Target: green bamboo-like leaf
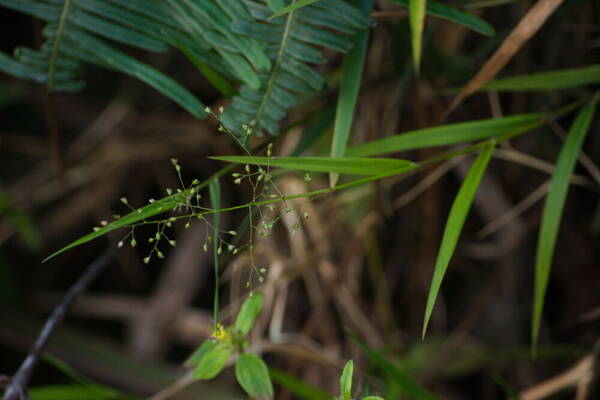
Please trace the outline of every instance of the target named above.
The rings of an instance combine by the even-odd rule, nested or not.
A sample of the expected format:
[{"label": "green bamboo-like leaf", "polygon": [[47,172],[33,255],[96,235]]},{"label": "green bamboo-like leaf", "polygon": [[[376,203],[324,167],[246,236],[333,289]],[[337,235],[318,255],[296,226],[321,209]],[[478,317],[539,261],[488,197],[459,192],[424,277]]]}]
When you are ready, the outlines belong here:
[{"label": "green bamboo-like leaf", "polygon": [[413,64],[416,72],[419,73],[422,48],[422,40],[425,21],[425,13],[427,0],[409,0],[409,17],[411,32],[411,40],[413,56]]},{"label": "green bamboo-like leaf", "polygon": [[593,118],[597,104],[598,95],[594,100],[584,107],[578,114],[561,149],[555,168],[543,209],[536,254],[535,283],[532,325],[532,341],[535,347],[538,339],[546,291],[550,274],[551,265],[562,215],[570,182],[570,178],[573,173],[578,155]]},{"label": "green bamboo-like leaf", "polygon": [[568,89],[597,84],[600,83],[600,64],[579,68],[549,71],[531,74],[502,78],[491,81],[483,86],[481,90],[512,91],[528,91],[549,90]]},{"label": "green bamboo-like leaf", "polygon": [[221,372],[233,352],[233,346],[229,343],[223,342],[219,342],[205,353],[198,364],[194,372],[194,378],[200,380],[212,379]]},{"label": "green bamboo-like leaf", "polygon": [[542,125],[545,117],[541,114],[521,114],[513,116],[456,123],[413,131],[373,141],[348,148],[345,155],[353,157],[366,157],[401,151],[430,147],[458,144],[508,135],[514,135],[528,131]]},{"label": "green bamboo-like leaf", "polygon": [[281,16],[299,8],[309,5],[316,2],[321,0],[299,0],[295,2],[294,2],[287,6],[281,9],[277,12],[272,15],[271,18],[275,18]]},{"label": "green bamboo-like leaf", "polygon": [[265,400],[272,399],[274,394],[272,383],[267,366],[260,357],[253,353],[244,353],[239,356],[235,366],[235,374],[238,382],[250,397],[260,400]]},{"label": "green bamboo-like leaf", "polygon": [[465,221],[478,188],[493,152],[495,141],[492,141],[482,150],[472,165],[460,188],[451,208],[443,235],[434,270],[431,286],[429,291],[425,314],[422,333],[424,338],[431,315],[446,271],[454,252]]},{"label": "green bamboo-like leaf", "polygon": [[417,165],[412,162],[405,160],[386,158],[341,158],[319,157],[264,157],[242,156],[218,156],[220,157],[210,157],[217,160],[243,164],[248,164],[275,167],[299,171],[330,172],[344,174],[367,175],[376,175],[399,170],[406,171],[415,167]]},{"label": "green bamboo-like leaf", "polygon": [[186,191],[169,196],[140,208],[110,223],[106,226],[97,228],[92,232],[80,238],[61,249],[48,256],[43,262],[47,261],[68,250],[75,247],[91,241],[104,235],[112,231],[129,226],[154,216],[171,210],[177,207],[186,197],[192,195],[191,189]]},{"label": "green bamboo-like leaf", "polygon": [[349,360],[345,365],[342,374],[340,378],[340,394],[343,400],[352,400],[352,390],[353,368],[353,361]]},{"label": "green bamboo-like leaf", "polygon": [[[337,106],[333,138],[331,148],[331,157],[343,157],[347,146],[359,91],[360,87],[365,57],[367,53],[369,34],[369,30],[364,30],[356,35],[354,47],[344,58],[341,75],[340,87]],[[366,14],[370,13],[373,7],[373,0],[357,0],[358,5]],[[337,182],[339,175],[335,173],[330,174],[330,186],[333,187]]]},{"label": "green bamboo-like leaf", "polygon": [[243,303],[237,316],[234,324],[234,328],[242,337],[248,334],[252,328],[255,320],[260,313],[264,299],[260,293],[252,293]]},{"label": "green bamboo-like leaf", "polygon": [[211,339],[207,339],[200,345],[184,363],[185,366],[188,367],[194,366],[200,363],[200,361],[204,358],[206,354],[214,348],[217,344],[217,342]]},{"label": "green bamboo-like leaf", "polygon": [[378,396],[367,396],[369,397],[365,397],[360,400],[384,400],[384,399]]},{"label": "green bamboo-like leaf", "polygon": [[[494,28],[488,23],[482,19],[476,16],[445,4],[433,1],[427,1],[426,8],[426,14],[453,22],[462,25],[471,29],[474,31],[487,36],[493,36],[495,32]],[[392,2],[397,3],[405,7],[409,7],[409,0],[387,0]]]},{"label": "green bamboo-like leaf", "polygon": [[276,369],[270,368],[269,371],[271,376],[274,381],[284,388],[285,388],[302,399],[307,400],[331,400],[331,396],[330,394],[315,387],[301,380]]}]

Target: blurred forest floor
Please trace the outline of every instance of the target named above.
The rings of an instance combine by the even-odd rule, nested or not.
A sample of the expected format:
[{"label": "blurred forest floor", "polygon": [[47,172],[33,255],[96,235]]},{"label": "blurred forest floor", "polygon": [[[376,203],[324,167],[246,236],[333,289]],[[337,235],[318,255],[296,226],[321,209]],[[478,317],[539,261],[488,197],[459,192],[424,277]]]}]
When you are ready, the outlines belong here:
[{"label": "blurred forest floor", "polygon": [[[257,239],[256,256],[269,273],[260,287],[266,305],[252,336],[252,347],[264,353],[270,366],[335,394],[341,366],[351,357],[368,383],[376,386],[384,379],[355,338],[386,355],[441,398],[493,400],[531,388],[569,371],[597,347],[600,330],[600,206],[594,168],[600,159],[600,136],[597,118],[584,147],[589,168],[579,166],[569,193],[554,260],[537,359],[531,360],[529,349],[534,257],[542,198],[570,118],[521,137],[499,148],[480,189],[436,307],[427,337],[421,341],[421,327],[432,271],[449,207],[469,164],[458,158],[407,177],[390,179],[336,195],[295,202],[292,214],[278,208],[281,220],[270,239]],[[116,215],[128,212],[118,198],[127,197],[130,204],[145,204],[179,182],[169,160],[178,158],[186,181],[205,179],[224,165],[206,156],[240,153],[232,138],[218,132],[216,120],[198,121],[141,83],[90,66],[87,88],[78,95],[47,95],[40,87],[0,76],[0,373],[10,375],[18,367],[45,318],[85,267],[109,246],[116,246],[126,232],[116,232],[41,264],[41,259]],[[144,397],[167,387],[185,372],[180,365],[212,330],[213,259],[201,249],[208,231],[200,223],[187,230],[175,223],[173,235],[179,245],[166,253],[166,260],[141,263],[149,249],[144,239],[154,234],[151,230],[136,232],[140,247],[123,246],[113,263],[76,302],[47,351],[99,383]],[[380,9],[371,41],[354,127],[354,143],[437,124],[449,101],[439,90],[465,83],[498,44],[499,38],[485,38],[454,24],[430,20],[421,76],[414,80],[409,71],[407,14]],[[506,68],[513,74],[584,66],[599,60],[600,40],[598,1],[567,1]],[[573,100],[561,92],[505,93],[477,93],[453,113],[447,122],[553,110]],[[290,128],[274,148],[277,155],[291,154],[303,136],[316,131],[325,133],[312,151],[327,150],[337,92],[329,89],[315,101],[298,107],[286,121]],[[175,54],[135,55],[172,74],[213,107],[227,103],[190,64]],[[244,295],[248,256],[243,252],[223,262],[222,316],[231,318]],[[9,53],[18,44],[34,45],[36,26],[28,18],[2,9],[0,13],[1,49]],[[214,382],[197,384],[173,398],[190,399],[242,398],[228,370]],[[528,2],[516,2],[480,11],[503,38],[528,8]],[[314,176],[311,183],[290,173],[277,182],[284,194],[295,194],[326,185],[326,176]],[[37,369],[31,386],[68,383],[70,379],[50,359]],[[249,187],[222,179],[223,205],[242,204],[250,200]],[[564,388],[585,382],[590,399],[600,398],[598,372],[587,364]],[[223,214],[222,229],[236,229],[243,221],[244,213]],[[420,160],[436,152],[428,148],[402,156]],[[341,60],[335,56],[322,72],[335,71]],[[277,400],[296,398],[284,388],[277,391]],[[572,399],[575,393],[569,389],[551,399]]]}]

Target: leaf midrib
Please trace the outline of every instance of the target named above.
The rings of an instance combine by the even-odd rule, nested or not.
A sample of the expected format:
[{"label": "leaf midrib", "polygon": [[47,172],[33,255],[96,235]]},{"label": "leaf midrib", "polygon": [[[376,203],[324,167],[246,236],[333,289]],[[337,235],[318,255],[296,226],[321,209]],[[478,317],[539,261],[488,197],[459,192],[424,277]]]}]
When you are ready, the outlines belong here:
[{"label": "leaf midrib", "polygon": [[[255,115],[254,121],[257,125],[261,119],[270,96],[270,94],[275,84],[276,77],[283,61],[286,45],[290,34],[295,12],[295,10],[291,10],[286,17],[286,22],[280,45],[270,78],[267,83],[263,97]],[[292,4],[297,1],[293,0]]]},{"label": "leaf midrib", "polygon": [[69,12],[72,4],[72,0],[65,0],[62,10],[58,26],[55,35],[48,66],[48,78],[47,85],[49,90],[53,88],[56,71],[56,63],[58,56],[60,46],[63,33],[66,27]]}]

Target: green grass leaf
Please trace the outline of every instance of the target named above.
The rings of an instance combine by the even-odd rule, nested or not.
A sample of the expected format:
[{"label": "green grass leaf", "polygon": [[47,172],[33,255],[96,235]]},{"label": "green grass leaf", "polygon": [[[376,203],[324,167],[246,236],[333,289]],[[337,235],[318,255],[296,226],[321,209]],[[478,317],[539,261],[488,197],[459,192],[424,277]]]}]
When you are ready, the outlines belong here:
[{"label": "green grass leaf", "polygon": [[[495,29],[488,23],[484,20],[474,15],[442,3],[432,1],[428,1],[425,10],[426,14],[453,22],[464,26],[474,31],[487,36],[493,36],[495,33]],[[408,7],[409,5],[409,0],[387,0]]]},{"label": "green grass leaf", "polygon": [[573,173],[578,155],[593,118],[598,100],[598,95],[594,100],[581,109],[571,127],[568,135],[561,149],[555,168],[546,199],[544,204],[536,253],[535,280],[532,326],[531,332],[533,346],[537,344],[541,322],[545,296],[549,279],[552,261],[562,214],[570,182],[570,178]]},{"label": "green grass leaf", "polygon": [[353,368],[353,361],[349,360],[345,365],[342,374],[340,378],[340,394],[343,400],[352,400],[352,390]]},{"label": "green grass leaf", "polygon": [[267,366],[260,357],[253,353],[244,353],[239,356],[235,366],[235,374],[238,382],[250,397],[260,400],[272,399],[274,394],[272,383]]},{"label": "green grass leaf", "polygon": [[248,334],[252,328],[253,325],[256,318],[259,314],[262,308],[263,300],[263,296],[259,293],[252,293],[243,303],[235,321],[234,328],[240,335],[244,336]]},{"label": "green grass leaf", "polygon": [[347,148],[347,155],[353,157],[363,157],[374,156],[389,153],[429,147],[450,145],[470,142],[508,135],[514,135],[528,131],[542,125],[545,117],[541,114],[522,114],[513,116],[472,121],[450,124],[408,132]]},{"label": "green grass leaf", "polygon": [[189,190],[172,195],[156,201],[138,209],[108,224],[107,226],[94,228],[94,231],[72,242],[68,245],[46,257],[43,262],[47,261],[68,250],[75,247],[91,241],[104,235],[112,231],[126,227],[144,220],[151,217],[176,208],[186,196],[190,194]]},{"label": "green grass leaf", "polygon": [[287,389],[300,398],[306,400],[331,400],[332,396],[328,393],[310,385],[303,381],[276,369],[271,368],[269,371],[272,378],[281,386]]},{"label": "green grass leaf", "polygon": [[[369,30],[366,29],[356,34],[354,41],[354,47],[344,58],[341,74],[341,78],[331,150],[330,157],[344,157],[349,138],[358,95],[360,89],[364,63],[368,48]],[[373,0],[357,0],[355,4],[367,13],[370,13],[373,7]],[[339,177],[337,173],[330,174],[330,187],[335,186]]]},{"label": "green grass leaf", "polygon": [[600,83],[600,64],[579,68],[549,71],[531,74],[502,78],[491,81],[483,86],[481,90],[512,91],[533,91],[544,90],[567,89],[575,88]]},{"label": "green grass leaf", "polygon": [[412,169],[417,165],[412,162],[405,160],[386,158],[340,158],[318,157],[270,157],[234,156],[210,157],[217,160],[243,164],[248,164],[275,167],[299,171],[328,172],[361,175],[376,175],[397,170]]},{"label": "green grass leaf", "polygon": [[427,0],[409,0],[409,17],[411,32],[411,39],[413,55],[413,64],[416,72],[418,75],[420,68],[420,63],[422,48],[422,41],[425,19],[425,13]]},{"label": "green grass leaf", "polygon": [[446,271],[454,252],[465,221],[471,207],[475,195],[493,152],[495,140],[484,147],[472,165],[460,188],[451,208],[436,261],[434,272],[428,297],[424,320],[422,334],[424,338],[429,321]]},{"label": "green grass leaf", "polygon": [[271,19],[274,18],[284,15],[292,11],[319,1],[320,0],[299,0],[295,2],[294,2],[287,6],[281,9],[270,17]]},{"label": "green grass leaf", "polygon": [[214,378],[224,367],[233,352],[233,348],[230,343],[218,342],[217,344],[207,351],[205,355],[201,359],[194,372],[194,378],[200,380],[205,380]]}]

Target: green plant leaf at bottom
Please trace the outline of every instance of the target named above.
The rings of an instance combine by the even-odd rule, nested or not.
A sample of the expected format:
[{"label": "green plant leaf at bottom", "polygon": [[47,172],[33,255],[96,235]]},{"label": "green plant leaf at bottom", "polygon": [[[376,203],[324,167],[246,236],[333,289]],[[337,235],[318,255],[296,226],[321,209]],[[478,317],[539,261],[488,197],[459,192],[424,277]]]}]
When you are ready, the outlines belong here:
[{"label": "green plant leaf at bottom", "polygon": [[201,359],[194,372],[194,378],[201,380],[212,379],[222,370],[233,352],[233,348],[230,343],[220,342],[207,351]]},{"label": "green plant leaf at bottom", "polygon": [[253,398],[263,400],[272,399],[274,394],[271,380],[267,366],[261,358],[255,354],[251,353],[244,353],[239,356],[235,366],[235,373],[237,381],[248,394]]}]

